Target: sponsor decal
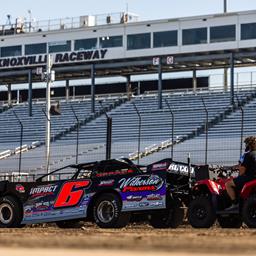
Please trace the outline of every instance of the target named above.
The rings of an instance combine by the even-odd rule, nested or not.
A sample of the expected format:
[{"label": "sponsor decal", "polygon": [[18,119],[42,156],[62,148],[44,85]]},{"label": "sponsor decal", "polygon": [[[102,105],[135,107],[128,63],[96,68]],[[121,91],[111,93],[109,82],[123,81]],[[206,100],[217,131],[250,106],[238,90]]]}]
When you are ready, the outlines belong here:
[{"label": "sponsor decal", "polygon": [[151,202],[150,205],[151,207],[158,206],[162,206],[165,204],[162,202],[157,201],[155,202]]},{"label": "sponsor decal", "polygon": [[37,211],[41,211],[48,210],[48,209],[50,205],[50,203],[48,202],[43,202],[41,203],[37,203],[35,208],[36,208]]},{"label": "sponsor decal", "polygon": [[23,185],[19,184],[17,184],[15,188],[16,191],[20,193],[25,193],[25,187]]},{"label": "sponsor decal", "polygon": [[96,176],[98,177],[112,176],[115,175],[123,175],[133,173],[133,170],[120,170],[111,172],[97,173]]},{"label": "sponsor decal", "polygon": [[163,185],[163,181],[159,176],[155,175],[139,175],[139,176],[128,178],[122,178],[119,182],[121,191],[124,192],[130,192],[149,191],[155,191],[159,190],[162,186]]},{"label": "sponsor decal", "polygon": [[[176,173],[188,175],[188,166],[186,165],[171,163],[168,169],[168,170]],[[191,174],[194,174],[194,167],[191,167]]]},{"label": "sponsor decal", "polygon": [[127,198],[127,201],[141,201],[143,197],[142,196],[138,196],[130,195],[131,196],[127,196],[126,200]]},{"label": "sponsor decal", "polygon": [[56,190],[58,186],[57,185],[53,185],[49,184],[49,185],[40,186],[35,188],[31,188],[29,196],[30,194],[33,197],[44,196],[49,195],[53,195]]},{"label": "sponsor decal", "polygon": [[152,167],[152,171],[163,170],[165,170],[167,168],[167,164],[165,161],[164,163],[154,164]]},{"label": "sponsor decal", "polygon": [[29,208],[25,208],[24,211],[25,215],[31,215],[32,214],[32,210],[31,207],[27,207]]},{"label": "sponsor decal", "polygon": [[139,202],[139,207],[145,207],[149,206],[149,202],[141,202],[140,204]]},{"label": "sponsor decal", "polygon": [[98,186],[100,187],[105,186],[112,186],[114,184],[114,180],[103,180],[105,181],[101,181]]},{"label": "sponsor decal", "polygon": [[89,187],[91,183],[90,184],[90,180],[84,180],[82,181],[69,181],[63,184],[62,188],[61,188],[56,200],[54,204],[54,208],[68,207],[72,207],[78,205],[78,204],[81,200],[84,194],[84,189]]},{"label": "sponsor decal", "polygon": [[147,196],[147,200],[151,201],[158,200],[162,200],[162,196],[159,194],[151,194]]},{"label": "sponsor decal", "polygon": [[138,206],[136,202],[136,204],[134,203],[131,203],[127,204],[123,207],[126,209],[133,208],[137,208]]},{"label": "sponsor decal", "polygon": [[[74,62],[79,62],[105,59],[106,54],[108,50],[106,49],[99,49],[101,50],[96,50],[78,51],[62,53],[53,54],[54,58],[53,59],[53,63],[56,64]],[[41,54],[37,55],[23,56],[16,57],[4,58],[0,58],[0,68],[21,67],[35,65],[45,65],[47,62],[47,55],[45,54]]]}]

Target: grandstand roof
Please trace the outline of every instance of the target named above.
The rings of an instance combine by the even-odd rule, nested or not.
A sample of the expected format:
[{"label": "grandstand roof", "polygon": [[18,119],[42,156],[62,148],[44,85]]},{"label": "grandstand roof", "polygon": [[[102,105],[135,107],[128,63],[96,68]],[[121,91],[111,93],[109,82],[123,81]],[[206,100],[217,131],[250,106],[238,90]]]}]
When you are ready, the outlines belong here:
[{"label": "grandstand roof", "polygon": [[[232,13],[198,16],[184,18],[137,22],[127,22],[111,23],[111,18],[109,23],[105,25],[89,24],[83,24],[79,23],[78,27],[72,28],[63,24],[54,30],[33,29],[29,31],[25,30],[9,35],[2,31],[0,48],[1,52],[0,63],[0,83],[23,83],[28,81],[28,72],[32,71],[34,81],[41,81],[41,76],[37,74],[37,67],[45,67],[45,57],[48,52],[54,55],[54,63],[53,67],[56,73],[56,80],[62,80],[84,78],[90,78],[93,63],[97,77],[112,76],[123,76],[139,74],[158,73],[158,58],[161,58],[162,72],[173,72],[191,70],[216,69],[230,66],[234,58],[234,65],[238,67],[255,65],[256,59],[256,25],[255,21],[256,11],[248,11]],[[95,38],[95,47],[86,48],[86,44],[92,44]],[[90,16],[82,16],[79,20],[88,18],[88,22]],[[39,49],[38,54],[35,49]]]}]

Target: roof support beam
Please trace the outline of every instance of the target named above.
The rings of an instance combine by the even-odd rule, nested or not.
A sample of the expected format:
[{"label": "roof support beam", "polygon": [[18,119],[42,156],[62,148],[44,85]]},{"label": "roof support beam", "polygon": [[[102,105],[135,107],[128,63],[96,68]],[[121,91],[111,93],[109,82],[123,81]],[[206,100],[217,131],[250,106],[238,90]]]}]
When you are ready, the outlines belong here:
[{"label": "roof support beam", "polygon": [[158,108],[161,109],[162,109],[162,59],[160,58],[159,57],[158,73]]},{"label": "roof support beam", "polygon": [[234,98],[234,55],[232,52],[230,55],[230,101],[231,105],[235,105]]},{"label": "roof support beam", "polygon": [[91,64],[91,113],[95,113],[95,65],[93,64]]},{"label": "roof support beam", "polygon": [[32,114],[32,70],[29,70],[28,75],[28,88],[29,86],[28,91],[28,101],[29,113],[28,113],[31,118]]}]

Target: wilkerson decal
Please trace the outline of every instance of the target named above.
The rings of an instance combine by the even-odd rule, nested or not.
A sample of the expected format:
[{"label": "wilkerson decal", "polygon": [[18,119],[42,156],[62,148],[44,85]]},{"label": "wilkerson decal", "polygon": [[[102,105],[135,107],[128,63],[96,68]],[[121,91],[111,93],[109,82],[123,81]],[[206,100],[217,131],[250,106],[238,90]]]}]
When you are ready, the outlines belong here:
[{"label": "wilkerson decal", "polygon": [[[52,54],[53,58],[53,64],[59,64],[73,62],[80,62],[98,60],[105,59],[106,54],[108,50],[106,49],[101,49],[99,50],[93,50],[74,52],[58,53]],[[42,65],[46,65],[47,60],[47,56],[46,54],[42,54],[40,55],[20,56],[18,57],[0,58],[0,68],[5,68],[18,67]]]}]

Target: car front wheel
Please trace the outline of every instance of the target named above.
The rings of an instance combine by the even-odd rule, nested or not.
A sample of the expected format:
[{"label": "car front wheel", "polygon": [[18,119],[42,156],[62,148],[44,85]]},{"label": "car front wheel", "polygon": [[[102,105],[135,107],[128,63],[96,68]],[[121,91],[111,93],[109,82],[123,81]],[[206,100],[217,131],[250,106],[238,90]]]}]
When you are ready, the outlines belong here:
[{"label": "car front wheel", "polygon": [[121,208],[122,206],[120,198],[115,194],[110,193],[106,193],[106,194],[101,195],[96,201],[93,208],[93,214],[95,222],[99,227],[104,228],[120,228],[124,227],[129,223],[130,217],[130,213],[125,212],[121,212]]}]

